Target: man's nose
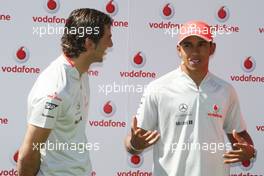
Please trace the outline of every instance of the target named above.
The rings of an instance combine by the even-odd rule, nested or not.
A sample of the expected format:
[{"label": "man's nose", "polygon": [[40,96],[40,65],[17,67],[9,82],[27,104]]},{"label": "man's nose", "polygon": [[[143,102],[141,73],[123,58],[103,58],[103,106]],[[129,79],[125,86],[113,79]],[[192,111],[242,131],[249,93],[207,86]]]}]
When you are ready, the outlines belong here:
[{"label": "man's nose", "polygon": [[199,47],[198,46],[194,46],[192,50],[192,55],[198,55],[199,53]]},{"label": "man's nose", "polygon": [[113,47],[113,45],[112,38],[109,43],[109,47]]}]

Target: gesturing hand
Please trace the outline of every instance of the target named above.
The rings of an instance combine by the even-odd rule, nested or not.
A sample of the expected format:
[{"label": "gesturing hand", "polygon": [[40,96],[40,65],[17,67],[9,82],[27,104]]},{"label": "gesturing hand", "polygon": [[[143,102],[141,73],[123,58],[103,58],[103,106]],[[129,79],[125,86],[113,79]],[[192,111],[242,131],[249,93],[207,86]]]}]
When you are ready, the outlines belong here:
[{"label": "gesturing hand", "polygon": [[131,138],[130,142],[133,148],[139,151],[144,149],[152,145],[157,142],[160,137],[160,135],[156,130],[154,131],[148,131],[141,128],[137,127],[137,118],[135,117],[134,116],[132,120],[131,131]]},{"label": "gesturing hand", "polygon": [[250,160],[254,155],[255,150],[253,146],[246,142],[246,140],[237,133],[235,132],[237,131],[233,130],[233,136],[237,141],[238,142],[233,144],[237,149],[227,152],[222,156],[226,159],[224,159],[224,163],[228,164],[245,161],[246,160]]}]

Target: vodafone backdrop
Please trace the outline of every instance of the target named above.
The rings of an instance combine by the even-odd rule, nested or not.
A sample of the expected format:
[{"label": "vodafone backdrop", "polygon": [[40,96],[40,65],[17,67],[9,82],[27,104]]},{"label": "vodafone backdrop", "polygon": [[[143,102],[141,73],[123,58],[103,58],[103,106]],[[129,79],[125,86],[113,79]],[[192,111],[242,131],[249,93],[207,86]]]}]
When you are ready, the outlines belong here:
[{"label": "vodafone backdrop", "polygon": [[237,91],[241,105],[241,109],[247,124],[248,131],[251,135],[258,151],[257,161],[247,167],[239,164],[232,166],[231,176],[264,176],[264,141],[263,102],[262,98],[264,87],[264,56],[262,47],[264,42],[264,29],[263,12],[264,2],[256,0],[235,1],[221,0],[202,0],[198,1],[170,0],[148,0],[140,1],[118,0],[77,0],[73,1],[49,0],[7,1],[1,1],[0,10],[0,46],[1,50],[0,77],[1,90],[0,95],[1,99],[0,118],[0,175],[10,176],[17,175],[15,169],[18,153],[18,149],[22,142],[26,130],[27,96],[34,82],[38,76],[48,64],[61,54],[60,39],[65,20],[73,9],[88,7],[97,9],[106,12],[114,18],[113,29],[113,38],[114,46],[109,52],[102,64],[94,64],[88,72],[90,79],[91,92],[87,133],[90,142],[91,156],[94,171],[92,175],[105,176],[151,176],[152,150],[148,150],[140,155],[129,155],[125,150],[123,142],[126,135],[130,130],[130,119],[135,114],[140,102],[140,98],[146,85],[151,81],[178,67],[180,60],[176,51],[177,37],[177,29],[184,22],[195,19],[203,20],[211,24],[218,32],[214,38],[217,45],[216,53],[211,59],[210,70],[217,75],[233,85]]}]

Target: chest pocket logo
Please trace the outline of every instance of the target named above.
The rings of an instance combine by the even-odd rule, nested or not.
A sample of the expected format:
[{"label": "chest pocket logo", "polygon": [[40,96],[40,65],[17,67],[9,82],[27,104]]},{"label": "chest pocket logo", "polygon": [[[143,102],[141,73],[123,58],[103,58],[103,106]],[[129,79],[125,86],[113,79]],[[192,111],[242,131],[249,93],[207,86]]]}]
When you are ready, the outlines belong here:
[{"label": "chest pocket logo", "polygon": [[212,108],[212,111],[210,112],[208,112],[208,117],[215,118],[223,118],[223,115],[221,113],[221,108],[218,106],[220,105],[214,104]]},{"label": "chest pocket logo", "polygon": [[179,111],[184,113],[185,112],[188,110],[188,105],[187,105],[183,103],[179,105]]}]

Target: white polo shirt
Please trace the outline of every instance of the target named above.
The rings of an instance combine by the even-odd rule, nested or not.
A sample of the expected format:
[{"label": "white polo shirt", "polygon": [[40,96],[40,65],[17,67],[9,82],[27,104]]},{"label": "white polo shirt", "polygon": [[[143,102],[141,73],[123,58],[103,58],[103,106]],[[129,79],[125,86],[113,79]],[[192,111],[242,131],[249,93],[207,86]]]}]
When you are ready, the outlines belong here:
[{"label": "white polo shirt", "polygon": [[41,161],[40,170],[37,176],[71,176],[75,175],[82,176],[86,176],[91,173],[91,164],[89,154],[87,147],[88,144],[85,132],[87,121],[89,90],[88,81],[88,76],[85,72],[80,76],[78,70],[62,55],[54,61],[40,74],[31,91],[28,98],[28,123],[43,128],[52,129],[47,141],[42,147],[41,151]]},{"label": "white polo shirt", "polygon": [[246,127],[240,111],[239,104],[235,90],[231,85],[212,74],[208,73],[198,88],[193,80],[179,68],[150,83],[142,98],[141,104],[138,110],[137,116],[138,120],[138,126],[144,129],[149,130],[157,129],[161,136],[160,140],[154,145],[153,152],[154,167],[153,172],[154,176],[229,176],[229,166],[223,163],[223,159],[222,155],[225,153],[225,149],[231,149],[231,144],[225,144],[224,139],[225,133],[232,133],[233,128],[240,132],[246,129]]}]

